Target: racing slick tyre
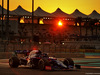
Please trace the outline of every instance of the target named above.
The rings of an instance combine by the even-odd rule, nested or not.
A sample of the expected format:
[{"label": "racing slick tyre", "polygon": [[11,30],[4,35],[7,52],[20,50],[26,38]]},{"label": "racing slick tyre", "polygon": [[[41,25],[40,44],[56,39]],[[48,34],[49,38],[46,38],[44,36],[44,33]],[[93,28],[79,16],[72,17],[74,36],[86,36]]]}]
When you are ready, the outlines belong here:
[{"label": "racing slick tyre", "polygon": [[47,59],[40,59],[38,63],[38,68],[41,70],[45,70],[46,65],[47,66],[50,66],[49,60]]},{"label": "racing slick tyre", "polygon": [[11,57],[9,60],[9,64],[11,68],[17,68],[19,65],[19,59],[16,57]]},{"label": "racing slick tyre", "polygon": [[70,58],[65,58],[63,62],[66,66],[70,66],[68,65],[74,66],[74,61]]}]

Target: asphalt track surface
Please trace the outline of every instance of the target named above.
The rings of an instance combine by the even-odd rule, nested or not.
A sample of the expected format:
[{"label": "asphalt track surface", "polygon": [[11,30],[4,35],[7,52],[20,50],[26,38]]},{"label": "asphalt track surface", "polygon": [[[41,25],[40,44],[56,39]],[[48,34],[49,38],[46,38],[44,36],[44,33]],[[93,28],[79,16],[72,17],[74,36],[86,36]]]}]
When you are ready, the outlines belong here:
[{"label": "asphalt track surface", "polygon": [[[8,60],[6,59],[0,59],[0,75],[100,75],[100,69],[99,62],[100,64],[100,59],[74,59],[76,64],[81,64],[82,65],[83,63],[82,69],[78,70],[66,71],[41,71],[38,69],[30,69],[29,67],[25,66],[21,66],[17,68],[10,68],[8,62]],[[99,63],[96,65],[92,65],[94,66],[88,65],[90,66],[84,64],[89,64],[90,63]]]}]

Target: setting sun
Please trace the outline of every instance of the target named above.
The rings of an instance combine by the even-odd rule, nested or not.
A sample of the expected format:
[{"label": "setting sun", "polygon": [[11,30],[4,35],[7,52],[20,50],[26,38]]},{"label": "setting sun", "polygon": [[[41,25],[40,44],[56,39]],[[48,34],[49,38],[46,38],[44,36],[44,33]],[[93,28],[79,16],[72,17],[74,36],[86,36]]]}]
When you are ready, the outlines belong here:
[{"label": "setting sun", "polygon": [[63,24],[60,20],[58,23],[59,26],[62,26]]}]

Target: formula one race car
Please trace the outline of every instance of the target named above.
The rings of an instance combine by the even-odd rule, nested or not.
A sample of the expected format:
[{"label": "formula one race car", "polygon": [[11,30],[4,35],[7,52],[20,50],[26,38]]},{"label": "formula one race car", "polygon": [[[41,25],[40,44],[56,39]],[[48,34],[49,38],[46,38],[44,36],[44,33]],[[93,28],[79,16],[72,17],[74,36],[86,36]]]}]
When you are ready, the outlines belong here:
[{"label": "formula one race car", "polygon": [[57,59],[53,57],[49,57],[47,54],[43,53],[39,50],[16,50],[15,52],[16,56],[11,57],[9,60],[9,64],[11,68],[16,68],[21,65],[25,65],[26,67],[26,65],[32,68],[37,68],[41,70],[69,70],[80,69],[81,68],[80,65],[75,65],[73,60],[70,58],[66,58],[62,61],[58,60]]}]

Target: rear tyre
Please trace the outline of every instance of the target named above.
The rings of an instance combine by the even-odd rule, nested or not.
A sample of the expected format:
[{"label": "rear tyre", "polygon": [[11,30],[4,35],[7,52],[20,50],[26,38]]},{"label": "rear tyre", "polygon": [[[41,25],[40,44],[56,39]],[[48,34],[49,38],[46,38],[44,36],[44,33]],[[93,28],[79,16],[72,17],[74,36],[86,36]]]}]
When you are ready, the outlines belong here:
[{"label": "rear tyre", "polygon": [[16,57],[11,57],[9,60],[9,64],[11,68],[17,68],[19,65],[19,59]]},{"label": "rear tyre", "polygon": [[38,68],[41,70],[45,70],[45,66],[50,66],[50,64],[48,60],[46,59],[40,59],[38,63]]},{"label": "rear tyre", "polygon": [[38,64],[39,69],[41,70],[45,70],[45,64],[44,60],[41,59]]}]

